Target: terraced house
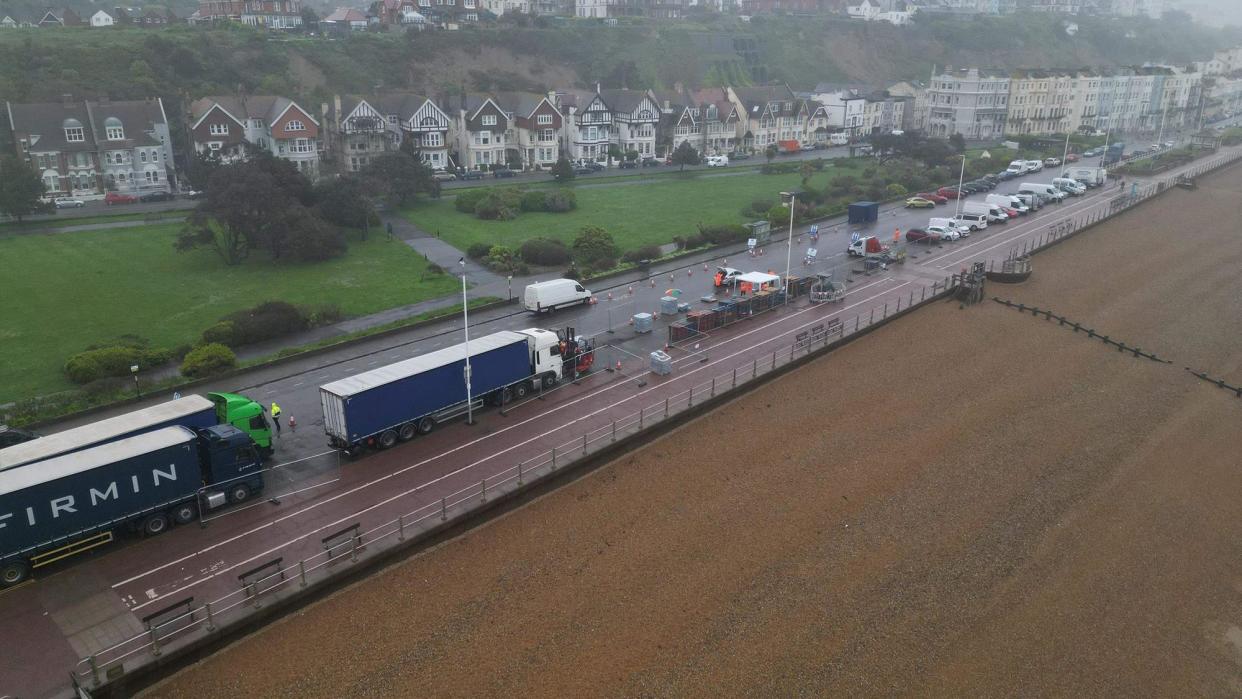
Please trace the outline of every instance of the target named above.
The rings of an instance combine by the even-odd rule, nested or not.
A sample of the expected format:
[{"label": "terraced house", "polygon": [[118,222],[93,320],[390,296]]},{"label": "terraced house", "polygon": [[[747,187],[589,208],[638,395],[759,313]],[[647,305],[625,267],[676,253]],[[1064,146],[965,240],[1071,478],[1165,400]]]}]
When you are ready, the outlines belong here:
[{"label": "terraced house", "polygon": [[368,98],[336,95],[330,104],[322,105],[325,142],[325,148],[342,172],[356,172],[364,168],[377,156],[397,150],[402,140],[399,113],[390,113],[383,97]]},{"label": "terraced house", "polygon": [[455,159],[459,167],[469,170],[489,171],[506,164],[507,141],[506,136],[510,129],[510,117],[490,95],[463,94],[454,99],[457,108],[445,111],[450,115],[449,137],[454,145]]},{"label": "terraced house", "polygon": [[795,141],[802,145],[806,138],[806,123],[808,112],[806,101],[798,97],[788,85],[770,85],[766,86],[726,88],[730,101],[737,107],[741,120],[740,146],[743,150],[760,151],[781,141]]},{"label": "terraced house", "polygon": [[68,97],[57,103],[25,104],[6,102],[6,115],[17,155],[39,173],[49,195],[82,196],[101,195],[108,191],[131,193],[170,191],[173,177],[169,128],[162,101],[157,98],[134,101],[76,101]]},{"label": "terraced house", "polygon": [[559,137],[564,123],[564,118],[548,96],[539,93],[521,92],[501,92],[493,96],[495,103],[503,109],[508,119],[509,128],[505,135],[507,151],[506,160],[510,163],[519,163],[523,169],[548,169],[559,159],[561,150]]},{"label": "terraced house", "polygon": [[598,91],[569,89],[554,92],[549,95],[559,112],[564,116],[562,136],[567,158],[574,160],[603,160],[607,158],[609,146],[613,141],[613,112]]},{"label": "terraced house", "polygon": [[305,109],[289,98],[278,96],[242,96],[208,96],[193,102],[190,107],[190,132],[194,150],[199,153],[211,153],[227,162],[246,157],[248,147],[264,150],[295,165],[299,171],[311,178],[317,177],[320,170],[320,154],[323,148],[320,132],[320,123]]},{"label": "terraced house", "polygon": [[675,150],[686,141],[702,155],[732,154],[738,145],[738,129],[741,122],[737,106],[730,100],[726,88],[706,88],[697,90],[668,91],[656,94],[661,103],[661,110],[666,116],[666,128],[672,137],[669,143],[670,150]]},{"label": "terraced house", "polygon": [[660,110],[654,95],[650,90],[636,90],[616,89],[599,91],[599,95],[612,112],[615,138],[613,142],[623,152],[637,152],[641,158],[655,157],[656,133],[660,118]]}]

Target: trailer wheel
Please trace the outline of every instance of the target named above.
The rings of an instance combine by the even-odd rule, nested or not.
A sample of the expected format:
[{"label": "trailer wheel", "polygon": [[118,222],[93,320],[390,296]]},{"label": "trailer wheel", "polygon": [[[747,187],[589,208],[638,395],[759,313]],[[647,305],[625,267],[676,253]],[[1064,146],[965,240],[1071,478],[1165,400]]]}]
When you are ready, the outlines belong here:
[{"label": "trailer wheel", "polygon": [[5,562],[0,569],[0,586],[9,587],[20,583],[26,580],[30,574],[30,566],[26,561],[18,560]]},{"label": "trailer wheel", "polygon": [[405,423],[398,428],[398,438],[402,441],[408,441],[414,437],[417,433],[416,426],[412,423]]},{"label": "trailer wheel", "polygon": [[157,513],[149,516],[142,522],[141,528],[143,535],[149,537],[159,535],[166,531],[170,527],[169,519],[164,513]]},{"label": "trailer wheel", "polygon": [[248,499],[251,494],[251,489],[246,483],[238,483],[230,488],[229,493],[229,501],[234,504],[242,502]]},{"label": "trailer wheel", "polygon": [[381,449],[386,449],[390,448],[396,444],[398,440],[398,435],[396,431],[390,429],[381,433],[378,439],[378,444]]},{"label": "trailer wheel", "polygon": [[528,394],[530,389],[528,384],[525,382],[520,382],[513,387],[513,393],[516,399],[524,399]]},{"label": "trailer wheel", "polygon": [[192,503],[183,503],[172,510],[172,517],[175,523],[179,525],[185,525],[195,520],[197,516],[197,507]]},{"label": "trailer wheel", "polygon": [[417,432],[422,435],[426,435],[432,432],[435,426],[435,421],[430,417],[424,417],[417,422]]}]

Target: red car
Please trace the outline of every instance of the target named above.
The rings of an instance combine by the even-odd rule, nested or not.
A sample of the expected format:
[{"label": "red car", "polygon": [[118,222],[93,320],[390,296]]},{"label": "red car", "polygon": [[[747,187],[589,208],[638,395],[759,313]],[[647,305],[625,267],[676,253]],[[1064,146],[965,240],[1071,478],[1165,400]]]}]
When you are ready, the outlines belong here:
[{"label": "red car", "polygon": [[1007,214],[1010,219],[1017,218],[1020,214],[1020,212],[1013,208],[1001,207],[1001,210]]},{"label": "red car", "polygon": [[1066,156],[1066,162],[1078,162],[1080,158],[1079,154],[1071,153]]},{"label": "red car", "polygon": [[108,192],[105,196],[104,201],[105,205],[124,204],[130,204],[137,203],[139,200],[137,196],[115,192]]},{"label": "red car", "polygon": [[954,187],[942,187],[937,190],[936,194],[947,199],[959,199],[959,191]]},{"label": "red car", "polygon": [[910,243],[925,243],[930,244],[939,242],[940,238],[939,234],[916,228],[910,228],[906,233],[906,240]]},{"label": "red car", "polygon": [[914,196],[932,201],[938,205],[946,204],[948,200],[946,197],[932,192],[924,192],[914,195]]}]

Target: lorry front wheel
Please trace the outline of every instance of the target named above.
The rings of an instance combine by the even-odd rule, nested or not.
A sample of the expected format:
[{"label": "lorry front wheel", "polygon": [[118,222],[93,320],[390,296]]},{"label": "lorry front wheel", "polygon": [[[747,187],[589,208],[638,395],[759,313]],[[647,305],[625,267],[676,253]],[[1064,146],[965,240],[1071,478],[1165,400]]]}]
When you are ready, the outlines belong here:
[{"label": "lorry front wheel", "polygon": [[402,441],[408,441],[414,437],[417,434],[416,427],[413,423],[404,423],[398,430],[398,438]]},{"label": "lorry front wheel", "polygon": [[378,444],[381,449],[386,449],[390,448],[396,444],[398,440],[398,436],[396,431],[390,429],[381,433],[378,439]]},{"label": "lorry front wheel", "polygon": [[542,380],[544,389],[552,388],[557,382],[557,377],[553,374],[545,374]]},{"label": "lorry front wheel", "polygon": [[6,587],[15,585],[24,581],[29,577],[30,571],[29,564],[24,561],[17,560],[4,563],[0,570],[0,584]]},{"label": "lorry front wheel", "polygon": [[179,525],[184,525],[194,521],[197,515],[197,507],[192,503],[185,503],[172,510],[172,516],[175,523]]},{"label": "lorry front wheel", "polygon": [[435,421],[429,417],[425,417],[418,421],[417,428],[418,433],[422,435],[426,435],[432,432],[435,426]]},{"label": "lorry front wheel", "polygon": [[143,522],[141,528],[144,536],[150,537],[158,535],[169,529],[169,520],[167,516],[161,513],[149,515]]},{"label": "lorry front wheel", "polygon": [[516,399],[524,399],[528,394],[530,389],[526,382],[520,382],[513,387],[513,394]]},{"label": "lorry front wheel", "polygon": [[229,491],[229,501],[234,504],[242,502],[248,499],[251,494],[251,490],[249,486],[243,483],[239,483],[231,487]]}]

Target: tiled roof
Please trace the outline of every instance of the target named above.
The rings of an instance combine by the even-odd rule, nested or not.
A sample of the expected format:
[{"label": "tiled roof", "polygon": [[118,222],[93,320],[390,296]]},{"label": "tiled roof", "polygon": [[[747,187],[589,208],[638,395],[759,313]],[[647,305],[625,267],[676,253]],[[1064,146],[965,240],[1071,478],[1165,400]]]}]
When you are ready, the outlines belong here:
[{"label": "tiled roof", "polygon": [[509,91],[494,93],[494,100],[502,109],[516,117],[527,117],[546,99],[546,95],[540,93]]},{"label": "tiled roof", "polygon": [[332,23],[341,22],[366,22],[366,16],[358,10],[353,8],[337,8],[337,9],[321,21]]},{"label": "tiled roof", "polygon": [[[12,128],[16,134],[29,134],[31,151],[93,151],[101,145],[116,145],[127,148],[137,145],[158,145],[162,143],[153,134],[156,125],[165,122],[158,100],[111,102],[77,101],[69,103],[8,104],[8,111],[12,118]],[[107,143],[105,122],[112,117],[121,122],[125,137],[122,141]],[[65,127],[68,120],[74,120],[83,127],[84,141],[71,143],[65,140]]]},{"label": "tiled roof", "polygon": [[[218,105],[235,118],[241,120],[252,118],[262,119],[267,125],[282,114],[294,101],[282,96],[262,95],[251,95],[239,96],[223,95],[221,96],[207,96],[193,102],[190,108],[192,122],[196,122],[214,106]],[[307,116],[314,118],[308,111]]]}]

